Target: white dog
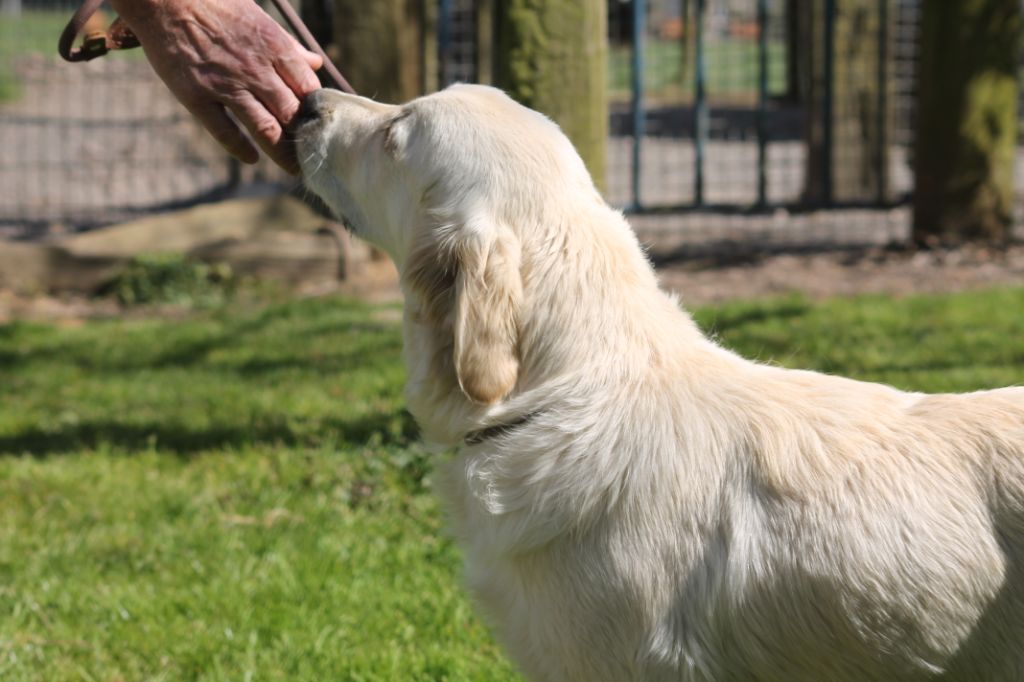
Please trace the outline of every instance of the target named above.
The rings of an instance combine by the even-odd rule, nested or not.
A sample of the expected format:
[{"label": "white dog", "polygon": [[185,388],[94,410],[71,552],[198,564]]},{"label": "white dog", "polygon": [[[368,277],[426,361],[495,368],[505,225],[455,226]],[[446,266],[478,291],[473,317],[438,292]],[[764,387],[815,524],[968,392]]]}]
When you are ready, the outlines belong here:
[{"label": "white dog", "polygon": [[362,237],[387,250],[399,269],[406,302],[404,329],[408,404],[428,439],[460,449],[441,485],[466,556],[468,581],[499,638],[528,677],[535,680],[752,680],[767,681],[1024,680],[1024,388],[962,395],[907,394],[886,386],[751,363],[707,340],[673,298],[660,291],[653,271],[623,217],[604,203],[575,151],[556,125],[491,88],[459,85],[398,107],[325,90],[306,101],[296,134],[306,181]]}]

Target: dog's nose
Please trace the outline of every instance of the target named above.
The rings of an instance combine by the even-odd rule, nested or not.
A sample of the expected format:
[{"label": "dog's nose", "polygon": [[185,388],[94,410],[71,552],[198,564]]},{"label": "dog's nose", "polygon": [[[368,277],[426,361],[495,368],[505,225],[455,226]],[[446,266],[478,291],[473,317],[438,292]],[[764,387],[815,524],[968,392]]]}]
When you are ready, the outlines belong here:
[{"label": "dog's nose", "polygon": [[325,108],[325,89],[318,89],[307,95],[302,101],[299,109],[292,121],[292,125],[298,125],[318,119],[323,115]]}]

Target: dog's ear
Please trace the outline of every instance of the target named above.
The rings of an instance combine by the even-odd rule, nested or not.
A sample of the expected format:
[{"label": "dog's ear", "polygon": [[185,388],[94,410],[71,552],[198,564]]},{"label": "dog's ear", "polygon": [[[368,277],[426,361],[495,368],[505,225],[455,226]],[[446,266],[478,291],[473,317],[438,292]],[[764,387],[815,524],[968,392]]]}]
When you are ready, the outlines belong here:
[{"label": "dog's ear", "polygon": [[466,230],[457,237],[454,244],[456,267],[454,287],[454,364],[460,387],[469,398],[482,404],[491,404],[506,396],[516,384],[519,369],[518,346],[522,291],[519,243],[510,230],[495,227],[485,230]]}]

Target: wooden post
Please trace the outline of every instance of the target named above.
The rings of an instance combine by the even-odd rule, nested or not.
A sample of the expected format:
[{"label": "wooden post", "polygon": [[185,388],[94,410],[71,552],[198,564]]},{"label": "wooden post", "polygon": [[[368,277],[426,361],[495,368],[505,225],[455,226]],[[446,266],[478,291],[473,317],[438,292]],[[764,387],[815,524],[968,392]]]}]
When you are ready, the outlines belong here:
[{"label": "wooden post", "polygon": [[606,3],[598,0],[495,0],[495,58],[493,66],[495,84],[523,104],[546,114],[559,124],[575,145],[599,188],[604,188],[608,126],[607,95],[607,26]]},{"label": "wooden post", "polygon": [[879,72],[888,66],[879,63],[880,57],[891,52],[879,44],[879,37],[888,34],[879,30],[880,22],[891,21],[890,3],[882,3],[877,0],[811,0],[799,4],[798,24],[805,69],[800,72],[802,82],[798,90],[806,95],[808,113],[805,137],[808,147],[805,199],[812,203],[872,203],[889,194],[885,184],[892,126],[891,97],[883,96]]},{"label": "wooden post", "polygon": [[422,53],[423,75],[423,92],[428,93],[437,91],[440,87],[440,66],[438,36],[439,4],[436,0],[423,2],[423,28]]},{"label": "wooden post", "polygon": [[917,99],[917,118],[914,160],[915,178],[913,238],[921,244],[970,240],[1006,241],[1010,234],[1019,85],[1017,78],[1021,31],[1021,9],[1019,0],[958,0],[954,3],[932,0],[923,3]]},{"label": "wooden post", "polygon": [[494,42],[495,23],[494,12],[495,0],[478,0],[476,4],[477,14],[477,79],[479,83],[490,84],[494,83],[493,74]]}]

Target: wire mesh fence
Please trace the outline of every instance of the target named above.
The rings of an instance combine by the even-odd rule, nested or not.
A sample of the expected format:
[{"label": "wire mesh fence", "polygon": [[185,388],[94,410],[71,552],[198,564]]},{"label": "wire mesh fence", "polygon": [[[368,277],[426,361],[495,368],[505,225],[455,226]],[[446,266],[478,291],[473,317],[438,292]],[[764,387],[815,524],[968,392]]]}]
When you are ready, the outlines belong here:
[{"label": "wire mesh fence", "polygon": [[[666,241],[719,243],[767,239],[786,246],[812,242],[872,242],[905,240],[909,234],[915,74],[921,0],[608,0],[609,161],[605,189],[608,201],[635,213],[633,221],[642,233]],[[0,237],[33,237],[57,230],[81,228],[269,186],[286,187],[295,184],[268,163],[249,170],[230,160],[174,99],[152,73],[141,52],[67,66],[54,55],[55,40],[75,2],[50,0],[0,1],[0,69]],[[490,3],[467,0],[427,0],[433,7],[429,63],[437,64],[430,83],[488,81]],[[330,22],[330,0],[305,0],[304,12],[312,5]],[[1024,172],[1017,172],[1018,197],[1024,197]],[[1024,156],[1018,155],[1018,171],[1024,171]]]},{"label": "wire mesh fence", "polygon": [[24,1],[19,12],[0,13],[0,149],[0,223],[9,235],[30,236],[41,231],[113,221],[144,211],[191,203],[224,193],[233,183],[232,165],[215,145],[211,145],[153,74],[141,53],[71,67],[55,56],[55,42],[75,3],[44,3]]},{"label": "wire mesh fence", "polygon": [[[635,213],[630,220],[643,239],[663,253],[687,254],[738,248],[798,249],[817,246],[909,243],[913,218],[915,111],[923,0],[613,0],[609,5],[611,121],[609,198]],[[1018,136],[1014,167],[1013,237],[1024,240],[1024,139]],[[1024,93],[1022,89],[1017,121],[1024,121]]]},{"label": "wire mesh fence", "polygon": [[8,4],[0,15],[0,172],[0,237],[26,238],[120,221],[145,213],[157,212],[222,198],[238,192],[243,179],[249,188],[264,182],[280,183],[285,175],[268,164],[242,169],[203,131],[154,74],[141,51],[131,51],[85,63],[67,64],[56,56],[56,40],[78,2],[24,0],[15,7]]}]

